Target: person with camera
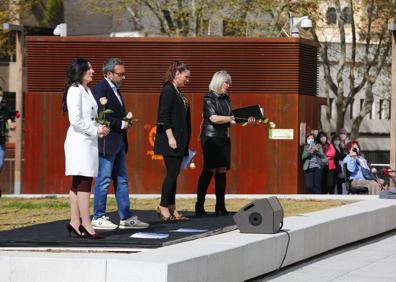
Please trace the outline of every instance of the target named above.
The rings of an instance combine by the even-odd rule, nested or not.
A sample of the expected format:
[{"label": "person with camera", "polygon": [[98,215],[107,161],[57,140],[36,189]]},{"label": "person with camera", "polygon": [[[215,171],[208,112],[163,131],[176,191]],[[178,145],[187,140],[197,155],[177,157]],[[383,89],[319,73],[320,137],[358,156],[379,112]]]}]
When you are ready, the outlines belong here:
[{"label": "person with camera", "polygon": [[347,165],[347,169],[349,173],[352,187],[358,187],[360,186],[367,187],[370,195],[377,195],[381,189],[381,183],[379,183],[380,180],[374,175],[366,159],[361,155],[359,143],[356,141],[351,141],[346,144],[346,152],[349,152],[344,159],[343,163]]},{"label": "person with camera", "polygon": [[315,143],[315,137],[313,133],[308,134],[306,139],[307,143],[303,147],[302,159],[303,163],[303,170],[305,171],[306,179],[306,184],[308,193],[315,194],[321,194],[321,184],[323,169],[328,163],[328,158],[324,155],[323,150],[321,145]]},{"label": "person with camera", "polygon": [[[1,87],[0,88],[0,172],[1,172],[4,165],[5,156],[6,150],[7,132],[10,130],[15,130],[16,127],[15,122],[15,112],[10,111],[10,109],[5,98],[4,97],[4,93]],[[2,194],[1,188],[0,186],[0,198]]]}]

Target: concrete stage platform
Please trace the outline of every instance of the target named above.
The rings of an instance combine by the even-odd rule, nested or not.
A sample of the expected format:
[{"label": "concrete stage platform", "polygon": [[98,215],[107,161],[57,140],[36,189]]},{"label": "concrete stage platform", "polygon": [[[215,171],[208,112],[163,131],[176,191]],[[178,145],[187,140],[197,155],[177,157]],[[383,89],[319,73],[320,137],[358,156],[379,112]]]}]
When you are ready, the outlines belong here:
[{"label": "concrete stage platform", "polygon": [[[49,249],[18,251],[12,248],[0,250],[0,282],[13,282],[78,281],[90,282],[147,281],[170,281],[174,282],[197,281],[244,281],[278,269],[285,255],[283,266],[287,266],[341,246],[385,232],[396,228],[396,201],[379,199],[374,196],[358,196],[360,201],[336,208],[285,218],[283,227],[290,235],[290,242],[287,234],[283,232],[271,235],[261,234],[242,234],[237,230],[213,236],[155,249],[140,250],[124,249],[124,253],[103,252],[86,249],[77,250],[73,249],[57,250],[56,253]],[[344,196],[344,199],[354,200],[354,196]]]}]

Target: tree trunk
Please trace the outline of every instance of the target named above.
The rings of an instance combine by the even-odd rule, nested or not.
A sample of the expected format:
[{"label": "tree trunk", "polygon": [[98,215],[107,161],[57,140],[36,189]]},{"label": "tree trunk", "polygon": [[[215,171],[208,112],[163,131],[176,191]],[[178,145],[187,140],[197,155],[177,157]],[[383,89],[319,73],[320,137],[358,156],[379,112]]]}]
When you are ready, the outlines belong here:
[{"label": "tree trunk", "polygon": [[335,128],[335,132],[339,132],[340,129],[344,127],[345,113],[345,108],[343,105],[343,101],[338,97],[337,96],[336,105],[336,109],[335,109],[337,114],[336,117]]},{"label": "tree trunk", "polygon": [[359,136],[359,129],[362,122],[367,115],[368,114],[372,111],[372,107],[374,100],[374,96],[372,90],[373,85],[374,83],[373,79],[368,79],[367,81],[365,95],[364,103],[362,108],[360,111],[358,116],[353,120],[351,132],[351,140],[357,139]]}]

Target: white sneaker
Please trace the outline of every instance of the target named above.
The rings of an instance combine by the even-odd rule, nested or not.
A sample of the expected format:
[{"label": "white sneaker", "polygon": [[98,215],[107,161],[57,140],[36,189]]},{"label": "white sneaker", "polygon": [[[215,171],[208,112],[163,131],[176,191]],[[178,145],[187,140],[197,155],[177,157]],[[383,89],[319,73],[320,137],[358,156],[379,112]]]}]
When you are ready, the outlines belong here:
[{"label": "white sneaker", "polygon": [[117,225],[112,223],[109,219],[109,217],[103,216],[99,218],[95,220],[96,219],[92,219],[91,223],[94,229],[107,230],[113,230],[117,228],[118,227]]},{"label": "white sneaker", "polygon": [[120,220],[120,223],[119,228],[122,229],[141,229],[148,228],[150,225],[147,223],[140,221],[137,216],[133,216],[125,220]]}]

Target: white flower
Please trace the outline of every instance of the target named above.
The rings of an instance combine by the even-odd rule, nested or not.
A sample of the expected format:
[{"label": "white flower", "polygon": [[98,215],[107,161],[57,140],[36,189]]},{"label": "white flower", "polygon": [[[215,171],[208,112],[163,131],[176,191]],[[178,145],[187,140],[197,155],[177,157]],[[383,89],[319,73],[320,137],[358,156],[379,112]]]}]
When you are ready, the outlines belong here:
[{"label": "white flower", "polygon": [[106,97],[101,97],[99,100],[101,105],[103,106],[107,104],[108,100]]},{"label": "white flower", "polygon": [[126,119],[130,119],[129,120],[133,118],[133,114],[130,112],[128,112],[127,116],[126,114]]},{"label": "white flower", "polygon": [[191,162],[189,166],[190,168],[190,169],[194,170],[196,167],[195,163],[193,162]]},{"label": "white flower", "polygon": [[277,125],[273,122],[269,122],[269,127],[271,128],[275,128],[276,126]]}]

